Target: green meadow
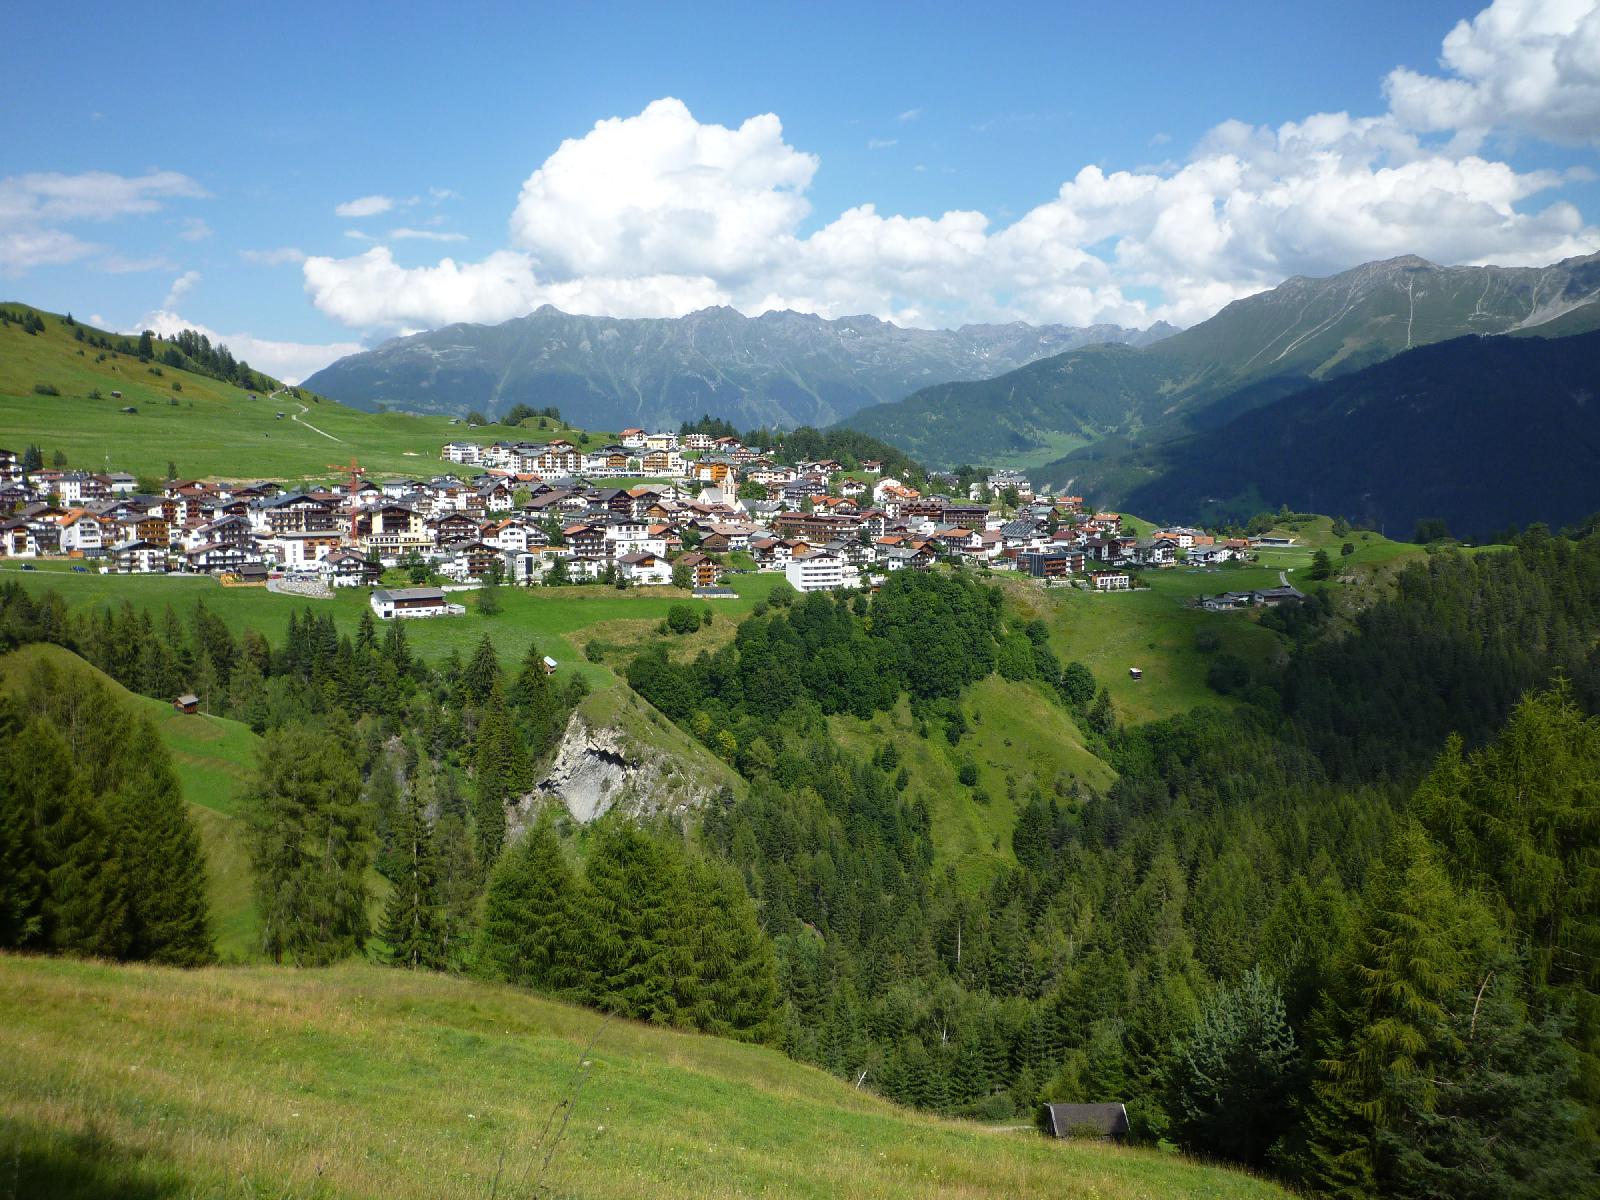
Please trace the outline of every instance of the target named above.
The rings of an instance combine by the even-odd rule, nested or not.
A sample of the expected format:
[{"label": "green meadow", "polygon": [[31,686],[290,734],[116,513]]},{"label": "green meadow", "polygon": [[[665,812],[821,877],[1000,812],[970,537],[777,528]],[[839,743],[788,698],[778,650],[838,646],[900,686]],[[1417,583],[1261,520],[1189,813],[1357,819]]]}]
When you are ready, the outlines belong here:
[{"label": "green meadow", "polygon": [[[464,615],[406,622],[406,637],[414,651],[432,662],[444,659],[452,650],[466,658],[487,633],[507,667],[520,663],[531,645],[559,660],[563,676],[579,672],[595,687],[608,686],[615,677],[605,665],[584,661],[582,651],[589,629],[617,622],[642,622],[629,636],[650,636],[672,605],[692,600],[688,593],[672,588],[628,589],[589,585],[559,588],[500,588],[501,611],[492,617],[479,612],[477,591],[455,593],[452,598],[468,608]],[[369,604],[366,588],[336,589],[332,599],[312,600],[270,592],[260,586],[224,587],[208,576],[128,576],[32,571],[3,567],[0,578],[19,582],[36,595],[54,589],[74,611],[126,603],[157,616],[170,604],[182,616],[201,601],[236,633],[250,627],[280,645],[292,612],[332,612],[340,632],[353,634]],[[731,575],[737,599],[705,602],[714,614],[714,626],[732,624],[771,592],[781,575]]]},{"label": "green meadow", "polygon": [[[1280,585],[1281,578],[1304,591],[1316,586],[1307,576],[1316,550],[1325,548],[1332,561],[1335,578],[1327,583],[1340,607],[1358,601],[1397,568],[1423,556],[1422,547],[1390,541],[1373,532],[1357,531],[1336,538],[1328,518],[1318,517],[1270,533],[1297,539],[1293,547],[1261,549],[1256,562],[1200,569],[1180,562],[1175,568],[1142,571],[1138,590],[1103,594],[1062,587],[1047,588],[1015,577],[999,579],[1013,608],[1023,616],[1044,618],[1051,628],[1052,647],[1063,662],[1082,660],[1109,689],[1120,720],[1138,722],[1178,715],[1202,704],[1229,706],[1237,702],[1208,688],[1205,677],[1216,654],[1232,654],[1257,667],[1272,665],[1286,651],[1283,637],[1259,625],[1259,610],[1212,613],[1188,606],[1194,598],[1230,591],[1260,590]],[[1217,649],[1203,652],[1196,643],[1201,630],[1216,634]],[[1125,527],[1143,536],[1150,529],[1146,522],[1125,519]],[[1350,557],[1339,553],[1346,542],[1356,548]],[[1135,681],[1129,670],[1136,667],[1143,675]]]},{"label": "green meadow", "polygon": [[1268,1182],[1155,1151],[1046,1140],[1028,1128],[1001,1130],[910,1113],[769,1049],[622,1021],[506,987],[355,962],[320,971],[241,966],[190,971],[0,955],[0,1196],[21,1198],[342,1197],[381,1200],[481,1200],[494,1196],[711,1200],[759,1195],[844,1200],[1010,1200],[1018,1196],[1230,1200],[1287,1196]]}]

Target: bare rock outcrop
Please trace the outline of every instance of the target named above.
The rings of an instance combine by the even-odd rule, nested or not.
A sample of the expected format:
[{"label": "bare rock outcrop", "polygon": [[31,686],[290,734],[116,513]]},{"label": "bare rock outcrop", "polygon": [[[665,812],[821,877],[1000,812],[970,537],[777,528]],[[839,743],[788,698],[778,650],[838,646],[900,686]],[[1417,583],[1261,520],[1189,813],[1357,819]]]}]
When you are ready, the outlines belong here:
[{"label": "bare rock outcrop", "polygon": [[[551,764],[532,794],[520,800],[510,818],[515,826],[526,825],[544,800],[559,799],[574,820],[586,824],[615,809],[639,818],[688,812],[705,806],[734,777],[724,765],[687,738],[682,753],[664,742],[685,738],[656,713],[641,711],[642,706],[625,711],[615,720],[599,723],[587,719],[582,708],[572,714]],[[662,725],[652,725],[651,716]]]}]

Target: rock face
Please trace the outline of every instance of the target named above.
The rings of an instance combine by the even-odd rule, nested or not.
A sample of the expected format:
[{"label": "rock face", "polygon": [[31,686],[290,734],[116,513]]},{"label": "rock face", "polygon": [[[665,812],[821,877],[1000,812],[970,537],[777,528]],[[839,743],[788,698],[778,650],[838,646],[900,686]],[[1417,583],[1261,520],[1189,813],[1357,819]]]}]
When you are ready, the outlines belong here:
[{"label": "rock face", "polygon": [[720,762],[711,770],[699,770],[680,757],[662,749],[628,728],[626,722],[592,724],[579,710],[572,714],[548,771],[530,796],[524,797],[510,817],[514,825],[526,825],[544,799],[559,799],[576,822],[589,823],[615,808],[635,818],[678,813],[700,808],[713,799],[726,781]]}]

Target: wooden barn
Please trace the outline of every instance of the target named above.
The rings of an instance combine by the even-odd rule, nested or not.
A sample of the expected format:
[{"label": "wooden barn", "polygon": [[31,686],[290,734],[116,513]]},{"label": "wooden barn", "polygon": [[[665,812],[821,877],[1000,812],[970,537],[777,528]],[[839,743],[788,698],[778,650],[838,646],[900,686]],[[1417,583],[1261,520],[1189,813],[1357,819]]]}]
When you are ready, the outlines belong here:
[{"label": "wooden barn", "polygon": [[200,702],[199,696],[187,693],[174,698],[173,706],[176,711],[187,714],[193,714],[199,712]]}]

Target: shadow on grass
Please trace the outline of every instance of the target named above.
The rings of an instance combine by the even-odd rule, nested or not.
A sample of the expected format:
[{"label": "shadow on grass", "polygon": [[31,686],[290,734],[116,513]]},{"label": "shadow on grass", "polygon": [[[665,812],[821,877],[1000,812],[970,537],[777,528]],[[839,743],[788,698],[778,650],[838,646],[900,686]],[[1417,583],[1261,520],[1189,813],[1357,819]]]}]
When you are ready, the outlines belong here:
[{"label": "shadow on grass", "polygon": [[0,1200],[110,1200],[163,1200],[193,1193],[189,1181],[170,1164],[157,1156],[121,1144],[93,1129],[72,1133],[5,1118],[0,1121]]}]

